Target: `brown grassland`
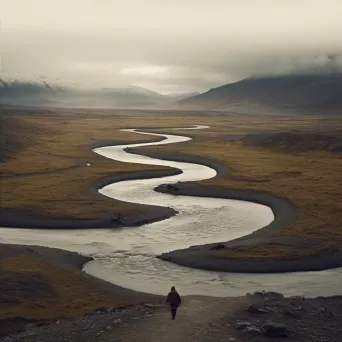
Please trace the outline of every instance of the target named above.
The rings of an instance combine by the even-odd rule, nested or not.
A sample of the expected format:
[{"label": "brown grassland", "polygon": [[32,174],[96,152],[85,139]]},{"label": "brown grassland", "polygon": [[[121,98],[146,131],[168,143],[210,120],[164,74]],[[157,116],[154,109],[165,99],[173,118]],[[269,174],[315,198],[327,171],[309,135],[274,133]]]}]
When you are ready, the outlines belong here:
[{"label": "brown grassland", "polygon": [[[121,308],[144,303],[158,301],[158,297],[126,291],[100,283],[96,278],[88,277],[80,272],[62,268],[47,262],[41,258],[31,257],[19,253],[19,255],[0,258],[0,280],[1,284],[0,303],[0,338],[9,333],[23,330],[28,323],[39,324],[45,324],[61,319],[78,318],[102,308]],[[0,251],[6,247],[0,245]]]},{"label": "brown grassland", "polygon": [[[212,185],[229,188],[261,190],[276,194],[292,201],[298,209],[298,219],[275,234],[317,238],[326,246],[342,246],[342,155],[323,151],[289,152],[286,147],[274,149],[247,145],[240,141],[231,141],[229,136],[239,134],[243,135],[251,132],[302,129],[306,128],[312,131],[330,131],[342,128],[341,120],[337,117],[302,116],[286,117],[261,117],[198,113],[104,110],[55,110],[56,114],[44,113],[27,115],[23,112],[10,113],[3,109],[0,116],[2,127],[1,149],[4,153],[4,160],[1,165],[0,199],[2,208],[29,209],[54,217],[97,218],[116,212],[128,214],[141,210],[138,205],[120,202],[89,192],[90,183],[109,175],[146,170],[161,170],[165,167],[119,163],[102,157],[85,148],[86,145],[104,141],[152,141],[152,137],[117,131],[121,128],[134,127],[182,127],[195,124],[211,125],[210,129],[195,131],[178,130],[179,134],[191,135],[194,139],[186,143],[156,147],[147,149],[177,153],[181,148],[182,154],[197,155],[217,160],[230,166],[232,171],[230,175],[200,182],[207,187]],[[54,295],[2,306],[0,312],[1,318],[20,316],[37,320],[79,316],[99,307],[132,304],[134,300],[98,290],[75,274],[37,259],[18,257],[0,259],[0,271],[41,274],[53,288]],[[250,246],[244,249],[215,251],[218,257],[236,258],[286,258],[296,255],[309,255],[317,250],[299,250],[292,246],[282,246],[266,243],[258,246]],[[85,167],[86,162],[90,163],[91,167]]]},{"label": "brown grassland", "polygon": [[[117,131],[120,128],[134,125],[139,126],[148,125],[152,127],[164,125],[159,117],[148,118],[133,114],[128,118],[118,115],[112,118],[105,114],[99,121],[93,117],[85,117],[71,114],[64,116],[16,116],[11,133],[24,141],[20,150],[15,149],[7,152],[6,161],[2,166],[2,177],[0,185],[2,208],[24,208],[57,217],[86,218],[98,218],[110,213],[121,212],[128,214],[132,211],[140,211],[137,206],[90,194],[89,187],[93,181],[112,175],[140,170],[152,170],[165,169],[165,167],[137,165],[116,162],[105,158],[94,153],[89,149],[83,148],[88,144],[109,140],[133,142],[138,140],[149,141],[154,139],[148,136],[140,136],[133,133]],[[20,131],[16,132],[16,122],[20,122]],[[91,163],[91,167],[84,167],[87,162]],[[28,130],[22,129],[27,124]],[[179,125],[179,120],[174,123]],[[11,120],[7,115],[7,120]]]},{"label": "brown grassland", "polygon": [[[342,120],[337,117],[332,117],[322,120],[317,117],[295,117],[290,120],[285,118],[272,119],[268,118],[248,118],[246,121],[240,118],[227,119],[227,122],[220,127],[212,127],[208,136],[204,139],[206,132],[198,131],[193,134],[202,138],[182,144],[182,153],[186,154],[203,156],[220,161],[231,167],[231,173],[227,176],[201,181],[200,184],[207,186],[217,186],[235,189],[249,189],[270,192],[287,199],[294,203],[298,211],[296,220],[275,234],[276,235],[307,237],[317,239],[322,242],[319,248],[306,249],[290,246],[275,244],[268,244],[226,249],[211,252],[218,257],[256,259],[270,258],[277,259],[290,259],[299,256],[310,255],[329,248],[342,246],[342,154],[323,151],[305,151],[305,145],[302,151],[291,151],[285,144],[283,148],[266,148],[248,145],[242,141],[229,141],[225,139],[228,133],[233,133],[235,129],[242,134],[248,132],[255,127],[261,131],[270,131],[298,129],[308,129],[314,132],[341,132]],[[151,147],[148,149],[171,152],[177,152],[177,146],[168,145]],[[226,128],[231,120],[230,128]]]},{"label": "brown grassland", "polygon": [[[83,115],[61,110],[59,115],[19,115],[14,118],[31,129],[20,131],[19,138],[25,140],[25,134],[29,135],[22,148],[8,152],[6,161],[2,164],[1,195],[1,207],[6,208],[30,208],[46,214],[64,217],[87,218],[97,218],[108,213],[118,211],[129,214],[132,210],[139,210],[139,206],[120,202],[90,193],[89,186],[92,182],[108,175],[145,170],[165,169],[165,167],[122,163],[106,159],[84,148],[85,145],[106,140],[131,142],[141,140],[148,141],[156,138],[127,132],[121,132],[117,129],[128,127],[180,127],[195,124],[211,125],[210,129],[194,131],[178,130],[179,134],[190,135],[195,139],[181,144],[182,154],[198,155],[217,160],[230,166],[232,171],[230,175],[202,181],[204,185],[216,185],[232,188],[261,190],[273,193],[291,200],[298,207],[298,218],[294,223],[282,230],[280,234],[307,236],[323,239],[327,241],[342,242],[342,209],[341,205],[342,187],[342,154],[322,151],[290,152],[285,149],[273,149],[247,145],[239,141],[229,141],[228,137],[233,134],[243,134],[259,131],[271,131],[307,128],[313,131],[323,131],[341,129],[342,123],[338,117],[326,117],[323,121],[320,117],[298,116],[290,118],[254,117],[194,114],[146,112],[100,111],[94,114]],[[179,151],[180,145],[172,145],[165,146],[147,147],[142,149],[175,152]],[[84,167],[85,162],[91,163],[91,167]],[[78,163],[78,167],[68,169]],[[12,135],[16,136],[15,128]]]},{"label": "brown grassland", "polygon": [[7,317],[16,317],[21,316],[35,320],[44,320],[48,321],[62,317],[69,318],[80,316],[92,312],[97,309],[103,307],[122,307],[140,302],[137,300],[133,301],[131,297],[123,296],[118,296],[108,291],[104,291],[98,288],[95,283],[87,282],[77,273],[57,267],[37,258],[24,256],[15,256],[0,260],[0,267],[2,271],[20,273],[24,275],[43,274],[43,281],[51,287],[48,291],[41,291],[27,300],[23,301],[19,297],[17,304],[8,306],[1,304],[0,313],[0,318]]}]

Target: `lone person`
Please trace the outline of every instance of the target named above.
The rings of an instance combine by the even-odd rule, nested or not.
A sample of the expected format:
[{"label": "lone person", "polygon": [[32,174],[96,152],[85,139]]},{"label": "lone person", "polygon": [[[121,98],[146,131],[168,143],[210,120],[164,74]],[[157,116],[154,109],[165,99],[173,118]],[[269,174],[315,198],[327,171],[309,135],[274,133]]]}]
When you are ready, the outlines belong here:
[{"label": "lone person", "polygon": [[172,318],[172,320],[175,320],[176,315],[177,311],[178,308],[181,303],[181,299],[179,295],[174,286],[172,286],[170,291],[167,296],[166,303],[168,303],[170,306]]}]

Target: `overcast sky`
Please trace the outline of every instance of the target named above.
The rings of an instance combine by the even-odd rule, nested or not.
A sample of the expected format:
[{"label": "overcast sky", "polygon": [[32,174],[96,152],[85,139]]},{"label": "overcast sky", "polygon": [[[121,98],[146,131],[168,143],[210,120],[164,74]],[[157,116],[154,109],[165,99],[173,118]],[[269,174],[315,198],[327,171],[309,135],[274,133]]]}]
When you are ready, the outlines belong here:
[{"label": "overcast sky", "polygon": [[134,84],[161,92],[201,91],[253,75],[269,73],[292,72],[297,70],[338,69],[342,64],[342,0],[0,0],[1,31],[0,36],[1,74],[7,78],[26,79],[43,78],[50,81],[93,87],[114,87]]}]

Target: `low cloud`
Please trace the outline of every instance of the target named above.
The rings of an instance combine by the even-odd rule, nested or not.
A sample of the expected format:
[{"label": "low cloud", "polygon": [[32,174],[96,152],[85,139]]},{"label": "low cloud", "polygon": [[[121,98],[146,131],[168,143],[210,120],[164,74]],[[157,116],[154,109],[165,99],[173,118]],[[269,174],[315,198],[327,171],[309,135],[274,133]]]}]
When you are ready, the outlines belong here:
[{"label": "low cloud", "polygon": [[55,1],[32,0],[30,12],[26,0],[0,0],[0,17],[2,24],[0,52],[1,56],[1,74],[7,78],[28,79],[44,78],[49,81],[88,87],[116,87],[135,84],[163,92],[178,91],[200,91],[254,75],[307,72],[342,72],[342,40],[340,36],[342,29],[342,3],[338,0],[286,0],[259,0],[253,1],[239,0],[175,0],[171,2],[130,0],[121,4],[116,1],[65,0]]}]

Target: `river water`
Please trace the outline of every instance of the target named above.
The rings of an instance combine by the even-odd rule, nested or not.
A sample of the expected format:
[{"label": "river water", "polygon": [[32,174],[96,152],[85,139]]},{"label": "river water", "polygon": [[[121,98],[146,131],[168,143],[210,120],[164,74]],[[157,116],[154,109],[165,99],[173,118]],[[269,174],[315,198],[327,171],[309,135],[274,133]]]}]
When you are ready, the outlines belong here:
[{"label": "river water", "polygon": [[[186,196],[176,196],[156,192],[152,189],[161,184],[208,179],[217,175],[215,170],[203,165],[168,161],[127,153],[124,148],[130,147],[147,146],[186,142],[191,139],[183,136],[146,133],[133,130],[125,130],[143,134],[162,136],[164,140],[157,142],[104,147],[93,151],[107,158],[124,162],[168,166],[183,170],[180,175],[144,180],[131,180],[114,183],[99,190],[103,195],[128,202],[166,206],[178,210],[177,215],[165,220],[137,227],[128,227],[116,229],[58,230],[0,228],[0,241],[4,243],[13,243],[53,247],[82,253],[93,257],[94,261],[87,263],[83,269],[88,273],[121,286],[150,293],[165,294],[171,285],[176,285],[183,295],[194,294],[217,296],[236,296],[262,289],[281,292],[287,295],[301,295],[312,296],[341,294],[342,268],[316,272],[303,272],[280,274],[243,274],[203,271],[180,266],[157,259],[156,255],[173,250],[199,244],[226,241],[248,234],[270,223],[274,217],[270,208],[256,203],[224,199],[203,198]],[[191,129],[205,129],[207,126],[195,126]]]}]

